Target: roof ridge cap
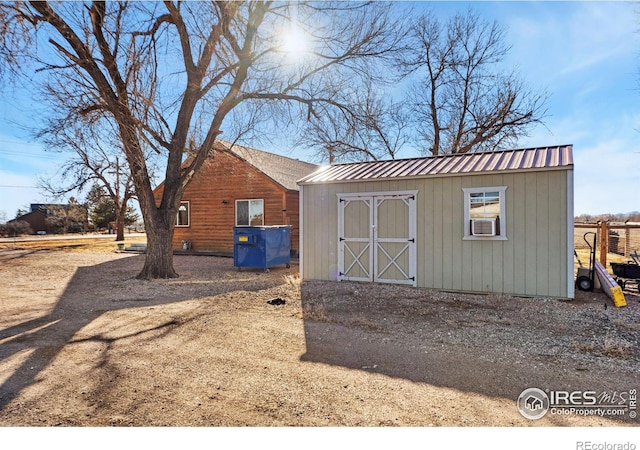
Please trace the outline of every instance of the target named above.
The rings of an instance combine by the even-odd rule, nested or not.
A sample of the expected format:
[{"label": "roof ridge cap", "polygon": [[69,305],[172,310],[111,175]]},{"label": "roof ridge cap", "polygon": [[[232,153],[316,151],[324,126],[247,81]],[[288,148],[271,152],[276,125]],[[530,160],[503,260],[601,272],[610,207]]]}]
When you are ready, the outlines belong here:
[{"label": "roof ridge cap", "polygon": [[516,148],[512,149],[503,149],[488,151],[471,152],[461,153],[453,153],[437,155],[417,156],[413,157],[371,160],[363,161],[358,161],[342,162],[330,164],[330,166],[338,166],[354,164],[368,164],[390,162],[397,162],[411,160],[424,160],[444,158],[464,157],[465,156],[497,153],[518,152],[556,148],[569,147],[573,148],[573,144],[567,144],[563,145],[541,146]]}]

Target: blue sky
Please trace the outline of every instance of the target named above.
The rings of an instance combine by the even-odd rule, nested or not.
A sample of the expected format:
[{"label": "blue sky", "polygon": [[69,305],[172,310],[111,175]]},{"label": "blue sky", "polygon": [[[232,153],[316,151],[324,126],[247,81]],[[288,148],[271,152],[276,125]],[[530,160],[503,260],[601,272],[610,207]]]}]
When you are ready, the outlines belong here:
[{"label": "blue sky", "polygon": [[[640,201],[636,195],[640,181],[640,3],[616,2],[525,2],[470,2],[471,7],[486,18],[496,20],[507,28],[507,43],[512,46],[507,65],[515,68],[531,88],[545,90],[550,94],[546,123],[532,130],[530,137],[521,140],[519,147],[551,146],[573,144],[575,164],[575,214],[622,213],[640,210]],[[33,202],[43,202],[49,200],[36,186],[38,177],[47,177],[55,173],[65,159],[63,155],[43,151],[41,146],[31,141],[25,128],[37,122],[37,104],[30,97],[27,89],[5,86],[1,92],[0,113],[0,217],[13,218],[17,209]],[[426,6],[443,14],[468,8],[469,3],[460,2],[421,3],[417,6]]]}]

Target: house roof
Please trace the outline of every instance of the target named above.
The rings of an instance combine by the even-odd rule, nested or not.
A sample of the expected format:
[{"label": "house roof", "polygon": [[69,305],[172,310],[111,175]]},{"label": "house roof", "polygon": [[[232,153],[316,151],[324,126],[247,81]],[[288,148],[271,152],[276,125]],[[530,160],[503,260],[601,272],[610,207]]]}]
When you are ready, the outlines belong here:
[{"label": "house roof", "polygon": [[31,217],[41,216],[45,218],[47,217],[45,213],[43,211],[39,210],[34,210],[36,211],[31,211],[21,215],[15,218],[8,221],[8,223],[10,223],[18,221],[28,221]]},{"label": "house roof", "polygon": [[30,212],[34,212],[39,211],[46,215],[50,215],[51,210],[68,209],[70,205],[68,204],[50,204],[30,203]]},{"label": "house roof", "polygon": [[535,170],[566,170],[573,167],[572,144],[563,146],[531,148],[478,153],[455,154],[442,156],[339,164],[322,167],[313,173],[299,180],[298,185],[331,182],[360,181],[395,178],[456,176],[502,172],[515,172]]},{"label": "house roof", "polygon": [[284,187],[289,190],[298,190],[297,180],[308,175],[318,169],[318,165],[313,164],[280,155],[275,154],[236,144],[232,144],[225,141],[216,141],[224,146],[224,150],[228,151],[251,165]]}]

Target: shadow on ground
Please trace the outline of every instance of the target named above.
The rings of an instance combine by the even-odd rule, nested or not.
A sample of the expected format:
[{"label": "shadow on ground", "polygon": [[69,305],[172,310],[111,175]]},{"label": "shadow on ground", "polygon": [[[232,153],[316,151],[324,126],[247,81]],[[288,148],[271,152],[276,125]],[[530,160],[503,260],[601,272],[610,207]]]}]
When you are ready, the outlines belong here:
[{"label": "shadow on ground", "polygon": [[[116,260],[96,265],[78,268],[55,306],[49,314],[11,326],[0,331],[0,362],[17,354],[29,352],[28,356],[0,386],[0,411],[4,408],[26,388],[36,382],[39,373],[48,366],[65,346],[71,343],[95,340],[105,342],[110,340],[99,335],[73,340],[76,333],[102,315],[110,311],[153,306],[190,300],[236,291],[268,289],[281,283],[276,277],[261,277],[248,288],[244,276],[225,276],[222,270],[220,279],[214,279],[208,274],[207,261],[212,259],[204,257],[175,256],[174,260],[176,271],[186,275],[176,279],[145,281],[136,280],[135,276],[142,268],[144,256],[140,255]],[[164,323],[120,337],[119,339],[152,332],[167,332],[179,324],[175,321],[169,320]],[[190,258],[199,258],[199,272],[181,267]],[[228,270],[234,271],[232,260],[227,260]],[[12,257],[20,257],[25,255],[12,255]]]},{"label": "shadow on ground", "polygon": [[[552,323],[564,319],[542,315],[547,312],[542,308],[536,313],[535,299],[500,298],[449,293],[433,293],[418,289],[342,282],[331,285],[312,281],[302,283],[301,292],[306,350],[301,360],[366,371],[495,398],[512,399],[515,411],[517,397],[527,388],[535,387],[545,390],[588,390],[615,392],[638,388],[640,383],[637,370],[632,369],[639,352],[629,356],[617,368],[615,360],[580,354],[578,348],[581,342],[594,342],[613,330],[599,312],[605,299],[603,295],[594,301],[568,303],[557,301],[561,308],[573,309],[575,316],[569,323]],[[627,330],[630,339],[637,342],[637,331]],[[553,423],[566,425],[562,417],[550,418]],[[637,424],[626,415],[621,420]],[[634,304],[632,312],[637,315],[638,305]],[[545,344],[533,346],[534,339]],[[578,309],[586,304],[583,312]]]}]

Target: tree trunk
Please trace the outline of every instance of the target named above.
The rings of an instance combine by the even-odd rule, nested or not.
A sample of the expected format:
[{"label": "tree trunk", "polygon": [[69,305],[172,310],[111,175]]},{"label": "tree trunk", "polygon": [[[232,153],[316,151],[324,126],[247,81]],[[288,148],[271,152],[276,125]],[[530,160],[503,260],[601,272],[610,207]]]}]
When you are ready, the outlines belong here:
[{"label": "tree trunk", "polygon": [[177,211],[177,207],[168,207],[165,205],[157,207],[151,191],[145,191],[139,196],[139,200],[144,220],[147,239],[147,246],[145,262],[142,270],[136,278],[141,279],[174,278],[179,277],[173,266],[173,253],[172,242]]},{"label": "tree trunk", "polygon": [[[166,220],[156,220],[145,223],[147,239],[147,246],[145,262],[142,270],[136,278],[141,279],[176,278],[178,275],[173,266],[173,251],[172,247],[173,227],[167,224]],[[162,215],[166,217],[167,213],[158,209],[158,216]],[[171,214],[171,219],[175,219]]]},{"label": "tree trunk", "polygon": [[124,241],[124,214],[120,213],[116,210],[116,241]]}]

